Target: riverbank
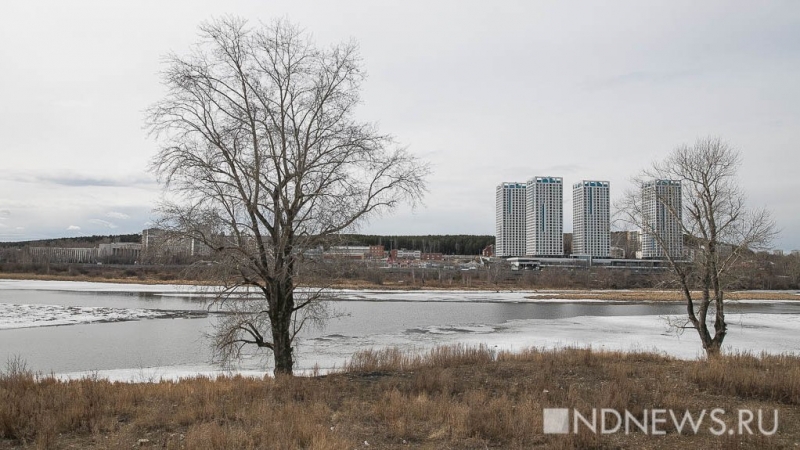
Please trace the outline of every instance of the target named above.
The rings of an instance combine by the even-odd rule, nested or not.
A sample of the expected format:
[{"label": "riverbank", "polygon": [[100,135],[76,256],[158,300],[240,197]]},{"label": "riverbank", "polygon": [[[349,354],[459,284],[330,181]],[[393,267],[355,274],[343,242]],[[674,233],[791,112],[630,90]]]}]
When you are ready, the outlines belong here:
[{"label": "riverbank", "polygon": [[[401,283],[395,284],[378,284],[361,281],[349,281],[334,283],[327,287],[336,290],[377,291],[419,291],[446,292],[450,291],[467,292],[489,292],[506,293],[511,292],[530,293],[526,298],[533,300],[552,300],[575,301],[588,300],[622,302],[684,302],[680,292],[676,290],[648,289],[623,289],[615,290],[581,289],[512,289],[489,285],[461,286],[442,286],[433,284],[410,286]],[[110,278],[81,275],[50,275],[23,273],[0,273],[0,281],[41,281],[94,283],[98,285],[105,283],[117,285],[142,285],[155,287],[164,286],[183,286],[188,288],[194,286],[207,286],[207,284],[195,280],[175,279],[162,280],[155,277],[146,278],[134,277],[116,277]],[[800,301],[800,291],[743,290],[726,292],[726,299],[733,301],[754,300],[777,301]],[[700,297],[700,292],[694,292],[695,299]]]},{"label": "riverbank", "polygon": [[[38,379],[18,365],[0,375],[0,450],[25,447],[52,448],[281,448],[347,449],[358,448],[791,448],[800,442],[800,358],[783,356],[728,356],[712,361],[683,361],[646,353],[604,353],[574,349],[497,353],[485,347],[440,347],[422,355],[389,350],[356,354],[346,368],[328,376],[254,379],[240,377],[137,384],[108,382],[91,378],[69,381]],[[595,434],[581,422],[577,434],[543,434],[543,408],[575,408],[591,422],[591,408],[609,408],[648,423],[645,433],[630,421],[630,435],[622,429],[610,434]],[[774,435],[763,436],[757,418],[740,427],[741,410],[763,413],[761,429],[772,434],[775,410],[779,418]],[[686,410],[696,422],[706,410],[695,434],[688,422],[676,431]],[[663,422],[642,419],[656,408],[675,412],[678,422],[673,421],[668,412],[658,413]],[[713,422],[708,414],[715,407],[726,411],[717,415],[723,422]],[[608,430],[615,427],[614,415],[609,415]]]},{"label": "riverbank", "polygon": [[123,274],[111,273],[106,273],[102,275],[71,274],[46,274],[22,272],[23,273],[11,272],[0,272],[0,280],[27,280],[50,281],[70,281],[123,284],[169,285],[202,285],[202,282],[195,280],[189,280],[174,276],[165,277],[153,276],[124,276]]},{"label": "riverbank", "polygon": [[[548,298],[559,300],[581,300],[585,299],[622,302],[638,302],[642,301],[663,302],[685,302],[682,292],[675,290],[633,289],[635,290],[560,290],[546,291]],[[800,301],[800,291],[778,291],[746,290],[725,292],[725,298],[730,301],[758,300],[771,301]],[[694,300],[702,298],[702,292],[696,291],[692,293]]]}]

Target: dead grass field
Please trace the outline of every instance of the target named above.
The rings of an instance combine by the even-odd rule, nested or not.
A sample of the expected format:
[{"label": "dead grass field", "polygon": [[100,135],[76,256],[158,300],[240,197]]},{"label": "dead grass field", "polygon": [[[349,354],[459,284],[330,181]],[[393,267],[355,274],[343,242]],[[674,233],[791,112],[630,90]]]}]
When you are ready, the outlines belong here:
[{"label": "dead grass field", "polygon": [[[48,378],[38,379],[17,364],[0,375],[0,448],[44,448],[291,449],[418,448],[435,449],[536,448],[646,448],[798,448],[800,441],[800,358],[784,356],[728,356],[715,361],[681,361],[649,354],[600,353],[582,349],[497,354],[486,347],[453,346],[435,349],[423,355],[402,353],[396,350],[358,353],[340,373],[314,377],[249,379],[237,377],[212,380],[202,378],[173,382],[126,384],[91,379],[63,382]],[[724,419],[731,425],[735,410],[747,408],[779,411],[779,426],[776,435],[712,435],[707,417],[698,434],[676,432],[669,425],[665,436],[649,436],[641,432],[595,435],[584,428],[577,434],[543,435],[542,407],[573,407],[588,414],[592,407],[626,410],[641,415],[643,409],[661,408],[698,413],[703,409],[722,408],[730,412]],[[764,427],[771,428],[771,418]]]}]

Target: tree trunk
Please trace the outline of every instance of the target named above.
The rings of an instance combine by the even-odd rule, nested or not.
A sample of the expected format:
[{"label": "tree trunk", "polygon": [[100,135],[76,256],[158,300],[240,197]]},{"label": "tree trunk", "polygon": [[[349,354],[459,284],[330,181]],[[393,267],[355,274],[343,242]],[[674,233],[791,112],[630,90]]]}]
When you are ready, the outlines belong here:
[{"label": "tree trunk", "polygon": [[[722,328],[717,328],[712,338],[709,328],[705,322],[699,322],[699,328],[696,328],[701,339],[702,344],[708,358],[714,358],[721,355],[721,347],[726,334],[726,327],[724,323],[724,319],[722,319]],[[719,327],[720,325],[718,320],[714,327]]]},{"label": "tree trunk", "polygon": [[281,283],[276,283],[274,290],[274,295],[276,295],[275,308],[271,318],[274,360],[275,364],[274,375],[287,375],[291,376],[293,373],[293,351],[292,346],[291,323],[294,305],[293,298],[293,291],[291,287],[281,286]]},{"label": "tree trunk", "polygon": [[282,375],[293,375],[293,355],[291,341],[288,327],[284,330],[278,330],[277,328],[273,328],[273,349],[275,365],[274,374],[275,376]]},{"label": "tree trunk", "polygon": [[718,339],[714,339],[709,342],[704,344],[704,350],[705,348],[707,359],[711,359],[719,357],[721,354],[721,341],[717,340]]}]

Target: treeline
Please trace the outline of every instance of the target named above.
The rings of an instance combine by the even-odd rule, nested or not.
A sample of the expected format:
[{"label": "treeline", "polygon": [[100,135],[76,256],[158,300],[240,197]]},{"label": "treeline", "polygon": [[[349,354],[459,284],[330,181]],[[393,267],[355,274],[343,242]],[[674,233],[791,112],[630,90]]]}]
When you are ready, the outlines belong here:
[{"label": "treeline", "polygon": [[[397,249],[419,250],[426,253],[440,253],[448,255],[479,255],[485,247],[495,243],[495,237],[491,235],[422,235],[412,236],[347,234],[339,236],[335,245],[384,245],[386,250]],[[27,246],[38,247],[93,247],[100,243],[120,242],[125,243],[141,243],[141,234],[107,235],[100,235],[27,241],[0,243],[0,248],[19,248]]]},{"label": "treeline", "polygon": [[419,250],[426,253],[440,253],[448,255],[479,255],[485,247],[494,243],[496,238],[492,235],[419,235],[415,236],[365,235],[352,234],[350,235],[342,235],[340,243],[350,245],[383,245],[386,250],[396,249]]},{"label": "treeline", "polygon": [[93,247],[102,243],[113,243],[117,242],[124,243],[141,243],[141,234],[136,233],[134,234],[108,235],[98,235],[77,237],[59,238],[26,241],[8,242],[0,242],[0,248],[19,248],[27,246],[34,247],[63,247],[68,248]]}]

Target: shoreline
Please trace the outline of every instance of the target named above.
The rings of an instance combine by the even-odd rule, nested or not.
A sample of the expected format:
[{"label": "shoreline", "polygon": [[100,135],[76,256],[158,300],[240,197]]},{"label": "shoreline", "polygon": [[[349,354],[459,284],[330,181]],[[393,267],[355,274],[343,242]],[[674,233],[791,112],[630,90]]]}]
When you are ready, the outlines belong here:
[{"label": "shoreline", "polygon": [[[373,292],[436,292],[517,293],[528,294],[524,298],[534,302],[538,300],[589,301],[601,301],[625,303],[632,302],[683,302],[682,294],[677,290],[642,288],[613,290],[599,289],[564,289],[552,288],[530,289],[517,289],[501,286],[416,286],[376,284],[366,282],[334,283],[326,288],[335,290]],[[191,280],[161,280],[149,278],[141,279],[136,277],[122,278],[100,278],[81,275],[76,276],[48,275],[20,273],[0,273],[0,282],[12,281],[68,282],[116,285],[140,285],[152,288],[160,286],[202,287],[211,285],[205,283]],[[755,300],[772,301],[800,301],[800,291],[792,290],[786,291],[754,290],[726,291],[725,296],[727,301]],[[700,298],[700,291],[692,293],[695,298]]]}]

